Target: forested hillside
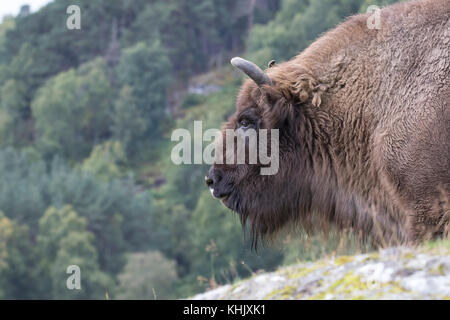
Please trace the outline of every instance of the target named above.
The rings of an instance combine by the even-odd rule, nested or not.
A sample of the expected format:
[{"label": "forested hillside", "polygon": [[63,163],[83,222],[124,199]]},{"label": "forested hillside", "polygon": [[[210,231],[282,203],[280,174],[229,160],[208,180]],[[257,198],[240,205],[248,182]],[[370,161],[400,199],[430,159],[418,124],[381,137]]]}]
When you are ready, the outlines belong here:
[{"label": "forested hillside", "polygon": [[[228,66],[230,58],[236,55],[250,57],[263,67],[270,60],[284,61],[303,50],[319,35],[352,14],[365,11],[370,4],[383,5],[396,1],[334,0],[56,0],[34,13],[29,13],[25,6],[17,17],[4,17],[0,28],[0,299],[142,299],[186,297],[209,288],[244,278],[261,269],[268,270],[300,260],[313,260],[332,252],[350,253],[369,249],[357,245],[353,238],[320,240],[302,235],[252,252],[237,218],[212,198],[203,183],[207,165],[174,165],[171,161],[171,132],[176,128],[192,128],[194,120],[203,120],[203,128],[218,128],[232,111],[234,98],[242,78]],[[79,265],[82,273],[82,290],[66,290],[66,266]],[[81,30],[70,30],[66,27],[67,7],[75,4],[81,8]]]}]

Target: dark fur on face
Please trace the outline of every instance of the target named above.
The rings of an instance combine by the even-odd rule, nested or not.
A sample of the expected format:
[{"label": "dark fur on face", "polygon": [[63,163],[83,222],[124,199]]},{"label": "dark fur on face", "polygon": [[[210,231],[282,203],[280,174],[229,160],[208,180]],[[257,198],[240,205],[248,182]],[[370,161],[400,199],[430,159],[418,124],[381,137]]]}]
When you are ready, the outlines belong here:
[{"label": "dark fur on face", "polygon": [[[308,49],[290,61],[274,66],[266,71],[272,84],[259,86],[249,79],[244,83],[236,101],[236,110],[223,129],[238,129],[243,120],[256,129],[279,129],[280,165],[277,175],[260,176],[260,164],[248,165],[214,164],[209,174],[215,177],[214,192],[226,206],[239,214],[243,224],[249,224],[254,241],[271,236],[287,225],[302,226],[306,231],[327,230],[331,224],[341,229],[352,229],[380,244],[415,242],[443,235],[448,228],[450,218],[439,204],[450,193],[450,57],[448,46],[450,42],[450,2],[443,0],[429,0],[397,4],[382,10],[383,27],[379,30],[369,30],[366,25],[367,15],[359,15],[351,18],[313,43]],[[427,40],[433,50],[422,43],[424,29],[428,31]]]}]

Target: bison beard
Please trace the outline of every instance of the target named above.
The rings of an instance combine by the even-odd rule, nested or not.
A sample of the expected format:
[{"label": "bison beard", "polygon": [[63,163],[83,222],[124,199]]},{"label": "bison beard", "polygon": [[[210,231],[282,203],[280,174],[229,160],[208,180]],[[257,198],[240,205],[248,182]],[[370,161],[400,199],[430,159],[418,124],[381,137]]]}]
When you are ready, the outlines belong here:
[{"label": "bison beard", "polygon": [[254,242],[272,236],[287,225],[302,226],[307,232],[327,230],[331,224],[342,230],[351,229],[378,245],[401,243],[415,243],[428,239],[449,234],[450,213],[450,0],[427,0],[396,4],[381,10],[381,28],[371,30],[367,26],[368,15],[359,15],[352,17],[314,42],[310,47],[290,61],[276,65],[272,62],[265,73],[252,63],[236,57],[231,63],[250,77],[243,85],[237,99],[236,110],[223,129],[253,128],[258,129],[279,129],[280,167],[278,173],[272,176],[260,176],[258,164],[229,165],[214,163],[207,176],[207,184],[226,206],[239,214],[243,225],[249,222]]}]

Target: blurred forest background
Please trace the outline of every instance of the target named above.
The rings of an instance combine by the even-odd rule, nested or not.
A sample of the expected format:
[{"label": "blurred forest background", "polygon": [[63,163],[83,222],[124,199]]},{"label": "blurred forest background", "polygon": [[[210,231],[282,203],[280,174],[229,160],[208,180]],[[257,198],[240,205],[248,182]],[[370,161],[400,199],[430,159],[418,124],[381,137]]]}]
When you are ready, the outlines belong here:
[{"label": "blurred forest background", "polygon": [[[229,59],[237,54],[249,58],[263,67],[273,58],[279,62],[291,58],[305,48],[319,35],[352,14],[365,11],[369,5],[386,5],[396,1],[352,0],[55,0],[33,14],[25,5],[17,17],[5,16],[0,25],[0,299],[147,299],[182,298],[221,284],[234,282],[261,270],[269,270],[300,260],[312,260],[337,251],[353,252],[361,250],[351,238],[322,240],[312,237],[285,238],[281,243],[252,252],[241,228],[238,218],[213,199],[203,183],[208,165],[175,165],[170,162],[171,133],[174,128],[191,128],[194,120],[203,120],[203,128],[218,128],[234,110],[234,99],[243,77],[229,67]],[[68,30],[66,8],[73,3],[81,7],[81,30]],[[66,268],[74,264],[80,266],[82,290],[68,290]]]}]

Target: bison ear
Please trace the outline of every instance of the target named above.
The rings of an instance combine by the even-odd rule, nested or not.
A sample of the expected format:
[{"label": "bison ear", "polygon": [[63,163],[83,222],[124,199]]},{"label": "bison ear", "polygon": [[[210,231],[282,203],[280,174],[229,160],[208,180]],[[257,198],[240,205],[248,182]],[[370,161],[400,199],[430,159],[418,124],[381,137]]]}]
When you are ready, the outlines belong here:
[{"label": "bison ear", "polygon": [[324,92],[328,89],[328,87],[324,85],[318,85],[314,88],[313,93],[312,105],[318,108],[321,104],[321,97]]},{"label": "bison ear", "polygon": [[239,57],[233,57],[235,58],[231,59],[231,64],[235,67],[243,72],[253,80],[258,86],[267,85],[272,85],[272,82],[266,73],[255,64]]},{"label": "bison ear", "polygon": [[309,74],[305,74],[300,76],[300,80],[295,83],[296,84],[290,87],[292,92],[297,95],[301,103],[307,103],[309,100],[314,107],[320,107],[322,100],[322,94],[329,88],[325,85],[320,83],[313,77]]},{"label": "bison ear", "polygon": [[271,60],[268,64],[268,68],[269,68],[273,67],[276,63],[276,61],[275,60]]}]

